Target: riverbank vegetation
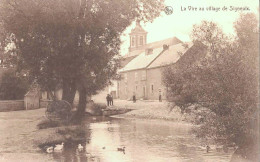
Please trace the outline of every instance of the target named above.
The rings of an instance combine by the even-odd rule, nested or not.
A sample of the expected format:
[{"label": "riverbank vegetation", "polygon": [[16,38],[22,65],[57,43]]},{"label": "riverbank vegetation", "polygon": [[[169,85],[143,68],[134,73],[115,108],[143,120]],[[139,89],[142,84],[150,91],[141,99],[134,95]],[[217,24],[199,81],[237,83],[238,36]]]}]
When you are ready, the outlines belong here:
[{"label": "riverbank vegetation", "polygon": [[193,41],[202,43],[202,47],[207,49],[206,57],[200,58],[193,64],[184,68],[177,69],[173,66],[165,69],[164,78],[164,82],[169,90],[168,100],[181,108],[183,112],[189,104],[197,104],[208,109],[208,114],[201,117],[200,127],[195,131],[198,137],[205,138],[210,138],[227,145],[234,144],[240,148],[236,151],[242,157],[248,160],[256,161],[259,157],[257,154],[259,150],[258,144],[259,130],[258,95],[259,63],[258,59],[259,41],[258,20],[256,15],[249,13],[241,15],[239,19],[234,24],[234,29],[236,33],[234,36],[226,36],[221,29],[216,23],[204,21],[200,24],[194,25],[191,37]]},{"label": "riverbank vegetation", "polygon": [[88,132],[88,128],[87,130],[86,126],[82,125],[79,123],[75,124],[71,124],[57,121],[53,121],[48,119],[43,119],[45,120],[41,120],[37,125],[38,130],[39,129],[36,133],[36,137],[34,139],[34,143],[40,148],[44,151],[45,151],[46,146],[55,146],[56,144],[65,143],[65,145],[75,143],[86,143],[86,135]]}]

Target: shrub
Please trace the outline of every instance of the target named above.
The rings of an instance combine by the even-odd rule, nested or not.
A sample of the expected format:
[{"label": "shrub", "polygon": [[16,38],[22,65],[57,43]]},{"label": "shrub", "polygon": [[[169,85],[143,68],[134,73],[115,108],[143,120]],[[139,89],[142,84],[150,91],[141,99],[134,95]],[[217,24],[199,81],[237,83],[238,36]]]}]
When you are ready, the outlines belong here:
[{"label": "shrub", "polygon": [[26,77],[16,75],[14,71],[13,70],[9,70],[4,73],[1,80],[0,91],[0,99],[3,100],[14,100],[23,99],[25,94],[28,90],[29,86],[29,83]]},{"label": "shrub", "polygon": [[93,107],[95,108],[93,109],[99,110],[106,109],[107,108],[106,104],[96,103],[94,103]]},{"label": "shrub", "polygon": [[60,123],[54,121],[48,120],[44,120],[42,121],[37,125],[38,129],[44,129],[56,127],[60,126]]},{"label": "shrub", "polygon": [[255,155],[259,151],[257,142],[259,137],[258,109],[259,69],[258,55],[259,45],[258,22],[255,15],[249,13],[244,15],[235,23],[235,29],[238,35],[233,39],[237,41],[230,41],[229,39],[211,38],[217,33],[221,30],[217,29],[217,25],[211,22],[204,22],[199,26],[195,26],[193,36],[199,37],[200,41],[208,42],[208,56],[197,65],[185,68],[175,70],[170,68],[164,74],[164,80],[169,90],[171,101],[176,103],[177,106],[186,108],[189,103],[197,103],[210,110],[210,114],[204,116],[204,120],[196,132],[199,137],[209,138],[229,144],[236,144],[240,149],[245,150],[240,152],[244,158],[252,160],[255,156],[249,156],[248,151]]}]

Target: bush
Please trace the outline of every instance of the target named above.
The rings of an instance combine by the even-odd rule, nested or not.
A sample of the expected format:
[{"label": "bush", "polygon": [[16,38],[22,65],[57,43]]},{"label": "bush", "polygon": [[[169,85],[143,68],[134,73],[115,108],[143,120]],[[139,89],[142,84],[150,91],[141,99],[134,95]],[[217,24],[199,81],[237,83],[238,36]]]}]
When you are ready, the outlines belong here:
[{"label": "bush", "polygon": [[9,70],[4,73],[1,80],[0,91],[0,99],[3,100],[15,100],[24,99],[24,95],[25,95],[29,88],[29,83],[26,77],[22,76],[17,76],[13,70]]},{"label": "bush", "polygon": [[95,108],[93,109],[99,110],[106,109],[107,108],[106,104],[96,103],[94,103],[93,107]]},{"label": "bush", "polygon": [[44,120],[42,121],[37,125],[38,129],[44,129],[56,127],[60,126],[61,124],[58,122],[53,121],[49,120]]},{"label": "bush", "polygon": [[[255,157],[246,154],[250,152],[256,155],[259,150],[257,141],[259,137],[258,108],[259,64],[258,60],[259,42],[259,35],[257,31],[258,27],[258,23],[255,15],[251,14],[241,15],[241,17],[235,24],[235,28],[237,32],[237,36],[232,43],[229,39],[209,38],[220,30],[211,22],[203,22],[200,26],[196,26],[194,31],[199,32],[194,36],[201,37],[208,35],[209,37],[199,39],[205,41],[212,45],[207,47],[209,52],[207,57],[197,65],[186,68],[178,69],[174,69],[168,68],[164,74],[164,81],[169,90],[169,94],[170,101],[175,102],[177,106],[182,107],[183,110],[191,103],[196,103],[209,109],[210,113],[204,116],[203,121],[200,126],[196,131],[198,137],[206,138],[210,138],[228,145],[234,143],[242,149],[243,157],[251,159]],[[251,151],[245,151],[249,149]]]}]

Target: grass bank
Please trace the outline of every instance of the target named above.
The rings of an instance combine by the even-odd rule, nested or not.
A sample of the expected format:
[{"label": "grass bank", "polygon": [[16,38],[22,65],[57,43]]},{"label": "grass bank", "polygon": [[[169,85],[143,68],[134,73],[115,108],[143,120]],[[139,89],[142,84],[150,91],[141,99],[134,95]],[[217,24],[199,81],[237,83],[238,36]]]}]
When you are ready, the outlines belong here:
[{"label": "grass bank", "polygon": [[148,119],[156,119],[163,120],[172,121],[176,122],[185,121],[185,119],[183,115],[179,109],[174,109],[171,111],[170,112],[169,103],[165,102],[145,102],[141,101],[138,103],[129,103],[124,106],[120,107],[120,105],[114,106],[120,109],[121,108],[129,108],[133,110],[129,112],[124,114],[114,116],[117,117],[131,118]]},{"label": "grass bank", "polygon": [[84,125],[76,125],[60,123],[60,122],[51,121],[47,119],[43,119],[37,124],[38,130],[39,131],[36,131],[34,135],[35,135],[34,141],[35,145],[36,145],[42,149],[46,146],[54,146],[55,144],[59,144],[63,142],[66,143],[84,143],[86,142],[87,128],[86,129]]}]

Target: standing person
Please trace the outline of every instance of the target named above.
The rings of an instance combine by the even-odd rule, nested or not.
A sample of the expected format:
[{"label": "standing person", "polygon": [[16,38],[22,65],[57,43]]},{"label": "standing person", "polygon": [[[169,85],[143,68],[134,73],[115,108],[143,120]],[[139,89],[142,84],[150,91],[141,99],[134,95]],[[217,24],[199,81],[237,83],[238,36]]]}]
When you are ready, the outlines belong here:
[{"label": "standing person", "polygon": [[110,105],[113,106],[113,95],[110,95]]},{"label": "standing person", "polygon": [[162,102],[161,94],[159,94],[159,102]]},{"label": "standing person", "polygon": [[111,105],[110,104],[110,97],[108,93],[106,97],[107,102],[107,106]]},{"label": "standing person", "polygon": [[133,101],[135,104],[136,101],[136,97],[134,93],[133,95]]}]

